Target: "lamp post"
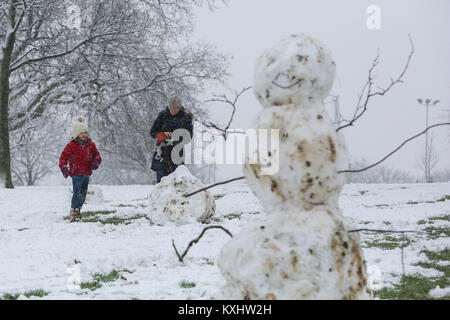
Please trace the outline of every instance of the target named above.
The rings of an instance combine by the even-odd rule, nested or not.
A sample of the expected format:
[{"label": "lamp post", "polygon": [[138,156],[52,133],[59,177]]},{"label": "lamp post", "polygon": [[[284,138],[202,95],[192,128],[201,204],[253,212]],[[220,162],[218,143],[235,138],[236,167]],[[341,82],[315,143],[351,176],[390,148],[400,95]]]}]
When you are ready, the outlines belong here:
[{"label": "lamp post", "polygon": [[[425,178],[427,183],[432,182],[431,180],[431,176],[429,160],[429,154],[428,148],[429,150],[429,144],[428,131],[426,132],[425,153]],[[434,106],[440,102],[440,100],[436,100],[432,101],[432,99],[426,99],[418,98],[417,100],[420,105],[426,106],[426,128],[428,128],[429,122],[429,107],[430,105]]]},{"label": "lamp post", "polygon": [[331,103],[331,101],[334,105],[334,122],[339,128],[341,121],[342,123],[342,117],[340,113],[340,96],[338,95],[329,95],[328,98],[329,100],[324,101],[324,103]]}]

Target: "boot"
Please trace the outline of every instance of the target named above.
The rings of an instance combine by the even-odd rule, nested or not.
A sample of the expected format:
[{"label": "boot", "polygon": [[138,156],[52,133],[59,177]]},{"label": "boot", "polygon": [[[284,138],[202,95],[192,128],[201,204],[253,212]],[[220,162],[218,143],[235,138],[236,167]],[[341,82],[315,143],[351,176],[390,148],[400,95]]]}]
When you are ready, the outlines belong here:
[{"label": "boot", "polygon": [[70,214],[71,220],[71,222],[77,222],[81,221],[81,218],[80,209],[77,209],[71,208]]}]

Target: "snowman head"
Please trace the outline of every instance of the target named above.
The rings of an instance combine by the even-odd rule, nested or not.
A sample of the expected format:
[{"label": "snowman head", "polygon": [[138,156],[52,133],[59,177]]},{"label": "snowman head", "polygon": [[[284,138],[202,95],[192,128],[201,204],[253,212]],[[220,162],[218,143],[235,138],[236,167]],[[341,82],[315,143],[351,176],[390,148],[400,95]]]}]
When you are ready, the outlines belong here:
[{"label": "snowman head", "polygon": [[254,92],[256,97],[264,107],[270,107],[288,105],[301,105],[306,103],[321,102],[328,96],[334,81],[336,65],[333,59],[330,51],[321,41],[302,34],[298,34],[285,39],[263,53],[257,60],[254,77]]}]

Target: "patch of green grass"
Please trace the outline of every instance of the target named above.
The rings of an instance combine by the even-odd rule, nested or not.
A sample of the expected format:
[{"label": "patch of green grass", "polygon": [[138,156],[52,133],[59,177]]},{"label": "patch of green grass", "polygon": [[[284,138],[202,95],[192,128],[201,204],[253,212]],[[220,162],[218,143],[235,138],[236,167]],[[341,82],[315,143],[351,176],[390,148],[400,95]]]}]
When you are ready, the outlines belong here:
[{"label": "patch of green grass", "polygon": [[228,215],[223,216],[223,218],[231,220],[234,219],[240,219],[240,214],[236,214],[232,213],[230,214],[226,214]]},{"label": "patch of green grass", "polygon": [[[35,290],[30,290],[23,293],[24,296],[28,298],[33,297],[31,296],[42,297],[46,296],[50,293],[42,289],[33,289]],[[20,296],[22,294],[18,293],[11,294],[9,293],[5,293],[1,298],[0,296],[0,300],[17,300]]]},{"label": "patch of green grass", "polygon": [[115,270],[112,270],[110,273],[106,274],[96,273],[92,276],[95,282],[112,282],[116,280],[120,277],[120,275],[119,271]]},{"label": "patch of green grass", "polygon": [[368,224],[373,223],[373,221],[362,221],[361,224],[367,225]]},{"label": "patch of green grass", "polygon": [[450,228],[446,227],[441,227],[429,226],[424,229],[424,230],[429,233],[430,238],[434,239],[438,238],[443,234],[447,236],[450,236]]},{"label": "patch of green grass", "polygon": [[222,194],[217,194],[219,195],[214,195],[214,199],[217,200],[222,198],[226,195]]},{"label": "patch of green grass", "polygon": [[[80,213],[83,220],[84,221],[85,219],[89,220],[89,218],[98,218],[98,216],[111,214],[117,212],[116,210],[101,210],[99,211],[83,211]],[[71,218],[70,216],[66,216],[65,215],[64,220],[70,220]]]},{"label": "patch of green grass", "polygon": [[363,195],[369,191],[367,190],[361,190],[358,192],[362,195]]},{"label": "patch of green grass", "polygon": [[197,285],[193,282],[183,281],[180,283],[180,287],[185,288],[192,288],[196,286]]},{"label": "patch of green grass", "polygon": [[[445,221],[450,222],[450,215],[445,215],[443,216],[436,216],[430,217],[426,219],[422,219],[417,222],[417,224],[422,225],[429,224],[433,224],[434,222],[441,221]],[[435,227],[429,227],[431,231]]]},{"label": "patch of green grass", "polygon": [[437,216],[428,218],[429,221],[438,221],[440,220],[450,222],[450,215],[447,215],[443,216]]},{"label": "patch of green grass", "polygon": [[113,282],[120,278],[121,274],[122,273],[126,272],[127,273],[132,273],[135,271],[131,271],[127,269],[123,269],[121,270],[113,270],[109,273],[108,274],[96,273],[92,275],[93,281],[87,282],[83,282],[80,284],[80,288],[83,289],[88,289],[92,291],[93,291],[102,287],[102,283]]},{"label": "patch of green grass", "polygon": [[385,250],[393,250],[397,248],[405,247],[411,244],[412,240],[410,238],[406,237],[398,237],[386,236],[382,239],[378,239],[371,241],[367,241],[363,242],[365,243],[364,247],[371,248],[375,248],[373,247],[379,248]]},{"label": "patch of green grass", "polygon": [[441,199],[435,201],[438,202],[443,202],[447,200],[450,200],[450,195],[446,195],[441,198]]},{"label": "patch of green grass", "polygon": [[438,251],[423,250],[420,252],[425,254],[429,260],[436,261],[450,261],[450,250],[449,248],[445,248],[444,250]]},{"label": "patch of green grass", "polygon": [[205,264],[210,265],[214,265],[214,262],[207,258],[202,258],[202,260],[203,260]]},{"label": "patch of green grass", "polygon": [[[33,297],[31,296],[42,297],[46,296],[50,293],[42,289],[33,289],[35,290],[30,290],[23,293],[24,296],[28,298]],[[11,293],[5,293],[0,299],[1,300],[17,300],[21,294],[19,293],[9,294]]]},{"label": "patch of green grass", "polygon": [[123,272],[131,274],[135,272],[135,270],[130,270],[126,268],[122,269],[121,268],[120,272]]},{"label": "patch of green grass", "polygon": [[102,287],[102,283],[101,285],[100,283],[95,281],[90,281],[92,282],[81,282],[80,285],[80,289],[88,289],[92,291],[93,291]]},{"label": "patch of green grass", "polygon": [[21,293],[16,293],[12,294],[8,293],[7,293],[3,294],[3,295],[0,300],[17,300],[19,298],[20,294]]},{"label": "patch of green grass", "polygon": [[389,207],[389,205],[387,204],[378,204],[374,206],[380,208]]},{"label": "patch of green grass", "polygon": [[30,290],[24,293],[24,297],[25,296],[28,298],[32,297],[30,296],[43,297],[49,294],[49,292],[47,292],[42,289],[37,289],[33,290]]},{"label": "patch of green grass", "polygon": [[135,205],[127,204],[120,204],[116,206],[120,208],[127,207],[132,207],[136,208],[136,206]]},{"label": "patch of green grass", "polygon": [[437,200],[419,201],[408,201],[407,204],[414,205],[421,203],[432,203],[443,202],[449,200],[450,200],[450,195],[444,195],[443,197]]},{"label": "patch of green grass", "polygon": [[[426,277],[417,273],[415,274],[403,276],[399,284],[394,284],[392,288],[383,288],[379,290],[375,290],[374,295],[380,299],[399,300],[427,300],[436,299],[429,295],[429,291],[439,286],[443,288],[449,285],[449,281],[443,277]],[[446,300],[450,299],[450,295],[439,299]]]},{"label": "patch of green grass", "polygon": [[29,228],[25,228],[27,227],[18,229],[16,230],[20,232],[27,230],[29,230]]},{"label": "patch of green grass", "polygon": [[[412,299],[437,299],[429,296],[429,291],[437,287],[445,288],[450,286],[450,265],[444,266],[438,264],[439,261],[450,261],[450,249],[448,248],[439,251],[422,250],[421,253],[424,253],[430,261],[416,263],[415,266],[419,266],[423,268],[434,269],[444,274],[443,276],[435,277],[426,277],[420,274],[416,274],[408,275],[402,278],[399,284],[394,284],[392,288],[382,288],[381,290],[375,291],[375,296],[384,299],[409,300]],[[446,300],[450,300],[450,295],[448,295],[438,299]]]},{"label": "patch of green grass", "polygon": [[392,223],[389,221],[383,221],[383,224],[387,225],[391,225]]},{"label": "patch of green grass", "polygon": [[372,248],[376,247],[385,250],[392,250],[400,247],[398,243],[392,242],[374,241],[372,242],[366,242],[366,247],[368,248]]},{"label": "patch of green grass", "polygon": [[137,215],[126,217],[110,217],[102,220],[100,216],[95,216],[90,218],[86,218],[82,220],[83,222],[94,223],[99,222],[105,225],[106,224],[111,224],[115,225],[122,224],[128,225],[128,224],[132,223],[133,220],[137,220],[142,218],[146,218],[147,220],[151,221],[146,215],[142,214],[137,214]]},{"label": "patch of green grass", "polygon": [[103,210],[99,211],[89,211],[81,212],[81,216],[82,218],[86,218],[99,215],[107,215],[118,212],[115,210]]}]

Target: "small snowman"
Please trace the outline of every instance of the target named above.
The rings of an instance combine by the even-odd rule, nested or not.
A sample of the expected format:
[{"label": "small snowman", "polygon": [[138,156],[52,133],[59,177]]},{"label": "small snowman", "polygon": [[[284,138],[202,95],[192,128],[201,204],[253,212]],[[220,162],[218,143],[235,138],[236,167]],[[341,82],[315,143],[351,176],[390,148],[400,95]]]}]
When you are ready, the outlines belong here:
[{"label": "small snowman", "polygon": [[[257,61],[254,80],[254,94],[263,107],[257,118],[254,126],[259,129],[279,129],[280,134],[279,153],[279,171],[272,175],[264,175],[262,161],[244,164],[244,173],[251,189],[261,202],[267,215],[252,223],[225,245],[219,258],[218,265],[227,282],[222,292],[224,299],[370,299],[372,295],[367,282],[366,268],[358,233],[348,233],[349,227],[338,206],[339,195],[348,177],[337,172],[349,167],[345,141],[337,132],[325,109],[323,102],[329,93],[334,81],[336,66],[329,49],[320,41],[305,35],[293,35],[264,52]],[[259,144],[258,154],[270,159],[271,153]]]}]

